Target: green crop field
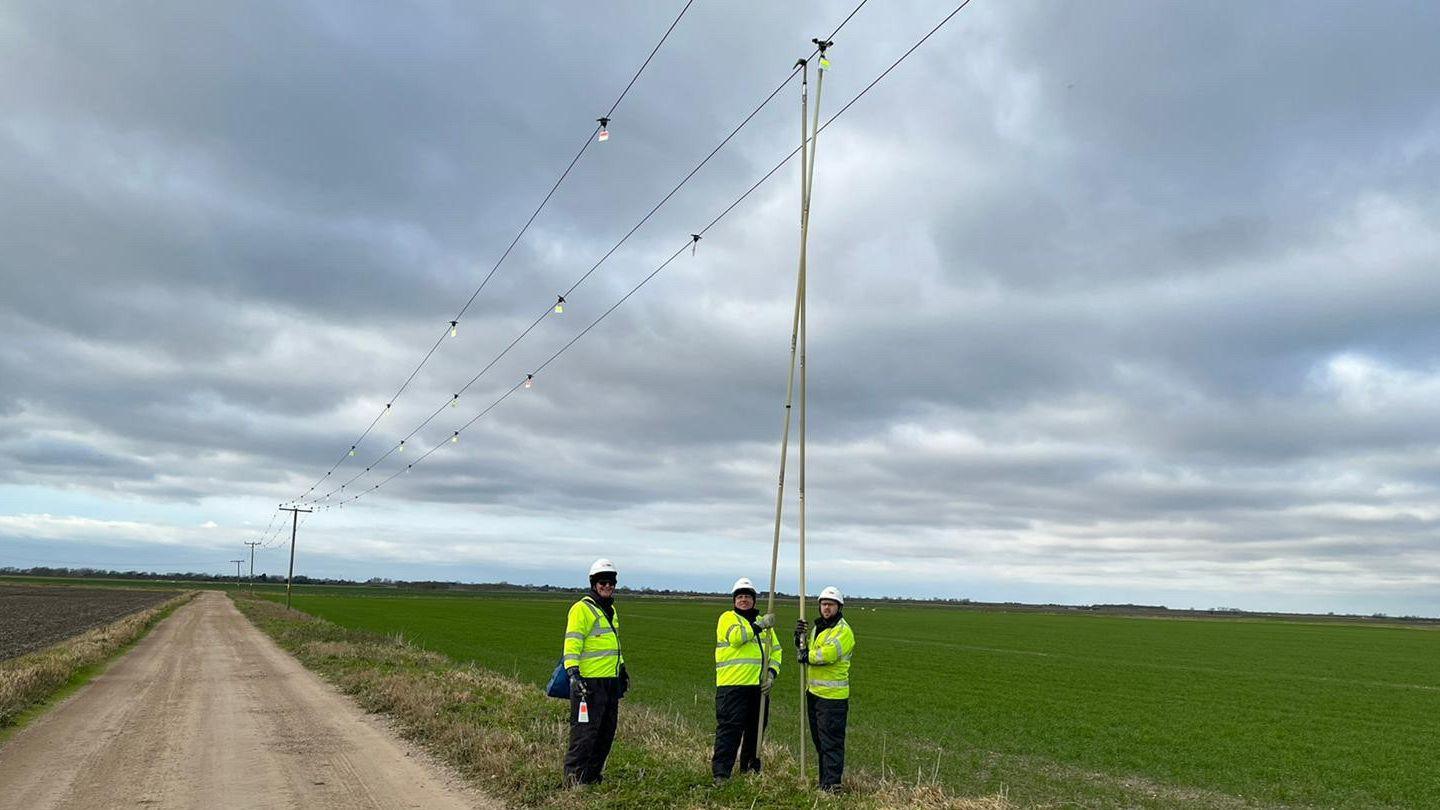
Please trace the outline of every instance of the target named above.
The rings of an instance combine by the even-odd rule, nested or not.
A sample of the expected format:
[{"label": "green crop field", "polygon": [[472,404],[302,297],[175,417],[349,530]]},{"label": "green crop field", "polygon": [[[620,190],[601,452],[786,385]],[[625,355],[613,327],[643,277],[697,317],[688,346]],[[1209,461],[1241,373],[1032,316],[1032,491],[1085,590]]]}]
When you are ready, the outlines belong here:
[{"label": "green crop field", "polygon": [[[857,634],[847,766],[907,777],[937,778],[955,792],[982,796],[1004,791],[1017,803],[1147,806],[1309,805],[1355,807],[1440,807],[1440,782],[1432,755],[1440,732],[1440,632],[1431,629],[1261,620],[1184,620],[1025,612],[1012,613],[883,604],[846,611]],[[504,595],[422,596],[303,594],[295,606],[342,625],[406,637],[423,646],[540,685],[558,658],[568,597]],[[620,606],[625,653],[636,682],[632,700],[680,714],[703,729],[713,722],[713,630],[724,602],[623,597]],[[800,717],[798,675],[787,666],[772,711],[772,736],[791,747],[797,744]],[[794,622],[794,605],[780,615],[784,627]]]}]

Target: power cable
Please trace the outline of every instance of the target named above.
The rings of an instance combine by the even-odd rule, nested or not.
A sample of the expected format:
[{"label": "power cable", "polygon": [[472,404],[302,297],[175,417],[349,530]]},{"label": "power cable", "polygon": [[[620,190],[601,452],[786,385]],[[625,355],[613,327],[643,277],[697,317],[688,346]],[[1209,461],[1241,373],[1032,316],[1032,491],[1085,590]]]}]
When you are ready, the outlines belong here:
[{"label": "power cable", "polygon": [[[733,201],[703,228],[689,239],[616,302],[523,379],[515,383],[482,411],[455,431],[450,440],[442,440],[407,465],[371,487],[341,500],[336,504],[319,508],[326,509],[352,502],[378,489],[408,471],[455,438],[542,372],[648,283],[767,181],[807,145],[802,144],[791,151],[749,188]],[[811,134],[812,139],[839,118],[969,4],[972,0],[964,0]]]},{"label": "power cable", "polygon": [[687,2],[670,26],[621,93],[604,117],[611,118],[625,97],[663,44],[695,0],[689,0]]},{"label": "power cable", "polygon": [[[284,525],[285,521],[281,520],[276,527],[273,535],[269,542],[263,548],[282,547],[287,539],[284,534]],[[304,525],[310,514],[305,512],[294,529],[298,532],[299,527]]]},{"label": "power cable", "polygon": [[[685,185],[766,106],[793,80],[798,70],[793,71],[715,147],[666,194],[599,259],[558,297],[561,303],[572,297],[575,291],[612,256]],[[489,370],[555,310],[548,303],[543,311],[478,373],[456,391],[450,400],[443,403],[424,420],[402,438],[399,445],[393,445],[384,453],[339,487],[319,497],[303,502],[317,504],[348,487],[394,453],[442,412],[447,405],[452,405]]]},{"label": "power cable", "polygon": [[[801,72],[798,63],[782,82],[703,159],[688,173],[603,256],[560,297],[567,298],[602,264],[615,252],[697,173],[742,129],[787,86]],[[831,41],[866,4],[869,0],[861,0],[826,39]],[[819,52],[818,47],[811,55]]]},{"label": "power cable", "polygon": [[[557,305],[563,305],[583,283],[612,256],[779,94],[802,71],[798,62],[785,78],[700,161],[598,260],[558,297]],[[551,305],[547,305],[545,309],[478,373],[400,440],[399,444],[390,446],[387,451],[369,463],[364,469],[336,488],[322,495],[306,500],[302,497],[298,502],[314,505],[322,503],[351,486],[396,452],[402,452],[406,442],[443,412],[446,405],[455,405],[459,398],[552,312]],[[826,41],[832,40],[866,4],[869,0],[861,0],[831,33]],[[701,234],[692,234],[692,248],[703,234],[703,230]],[[818,46],[810,56],[820,52]]]},{"label": "power cable", "polygon": [[[266,540],[262,548],[269,549],[278,546],[282,544],[283,533],[285,521],[283,519],[278,522],[270,536]],[[277,508],[277,515],[284,510],[278,509]]]},{"label": "power cable", "polygon": [[481,282],[414,369],[364,431],[336,461],[328,471],[292,502],[301,500],[312,492],[351,456],[402,394],[439,348],[447,333],[453,337],[459,322],[538,216],[614,114],[620,104],[691,6],[695,0],[688,0],[684,6],[611,106],[607,113],[587,136],[581,147]]},{"label": "power cable", "polygon": [[[770,94],[667,194],[589,270],[578,279],[561,297],[566,299],[577,288],[616,251],[667,202],[742,129],[802,71],[798,62],[786,77]],[[833,39],[866,4],[869,0],[861,0],[831,33],[826,39],[827,42]],[[698,237],[705,235],[703,231],[699,234],[692,234],[691,247],[699,241]],[[817,47],[807,59],[811,58],[821,50]]]},{"label": "power cable", "polygon": [[281,514],[281,510],[278,507],[274,512],[266,529],[260,535],[262,542],[269,535],[277,517]]}]

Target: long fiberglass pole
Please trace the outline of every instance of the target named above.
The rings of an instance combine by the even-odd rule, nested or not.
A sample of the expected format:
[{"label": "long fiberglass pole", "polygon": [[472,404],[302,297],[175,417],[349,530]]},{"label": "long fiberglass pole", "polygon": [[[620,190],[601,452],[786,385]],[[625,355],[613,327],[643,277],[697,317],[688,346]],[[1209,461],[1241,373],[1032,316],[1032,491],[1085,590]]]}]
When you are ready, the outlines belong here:
[{"label": "long fiberglass pole", "polygon": [[[801,225],[801,279],[799,332],[799,463],[798,502],[799,590],[798,603],[799,615],[803,618],[805,614],[806,584],[806,473],[808,349],[807,345],[808,253],[808,233],[818,141],[818,127],[823,81],[827,66],[826,51],[829,43],[816,42],[819,46],[820,64],[817,74],[815,101],[810,131],[810,152],[805,183],[805,207]],[[802,661],[799,668],[801,693],[800,707],[802,712],[799,747],[802,771],[804,767],[806,716],[806,697],[808,678],[808,662]]]},{"label": "long fiberglass pole", "polygon": [[[802,272],[799,329],[800,404],[798,425],[799,437],[798,533],[799,537],[799,616],[805,617],[806,574],[806,471],[808,364],[807,325],[808,281],[808,236],[818,138],[821,96],[827,63],[826,54],[827,43],[819,44],[820,61],[817,78],[814,108],[810,131],[810,156],[807,169],[805,208],[802,224]],[[801,709],[804,714],[808,679],[808,662],[801,661]],[[803,772],[804,731],[807,725],[802,715],[800,746]]]},{"label": "long fiberglass pole", "polygon": [[[789,349],[789,357],[775,514],[767,610],[767,614],[774,616],[777,584],[778,562],[784,498],[785,477],[788,455],[788,447],[792,418],[798,332],[800,320],[801,293],[803,288],[803,264],[798,272]],[[803,224],[807,206],[806,169],[808,158],[805,146],[808,138],[807,127],[808,64],[801,59],[798,64],[802,71],[801,148],[801,220]],[[763,745],[768,695],[762,695],[760,712],[757,718],[757,750]]]},{"label": "long fiberglass pole", "polygon": [[[798,428],[799,436],[798,536],[799,585],[798,613],[801,618],[805,618],[806,582],[806,453],[807,421],[807,360],[808,232],[811,204],[813,200],[813,184],[820,104],[824,73],[824,49],[821,53],[821,66],[817,72],[814,117],[810,130],[810,157],[807,168],[805,210],[802,218],[799,338],[799,371],[800,375]],[[800,661],[800,705],[801,715],[799,749],[801,753],[801,769],[804,773],[804,762],[806,718],[806,699],[808,675],[808,661]]]}]

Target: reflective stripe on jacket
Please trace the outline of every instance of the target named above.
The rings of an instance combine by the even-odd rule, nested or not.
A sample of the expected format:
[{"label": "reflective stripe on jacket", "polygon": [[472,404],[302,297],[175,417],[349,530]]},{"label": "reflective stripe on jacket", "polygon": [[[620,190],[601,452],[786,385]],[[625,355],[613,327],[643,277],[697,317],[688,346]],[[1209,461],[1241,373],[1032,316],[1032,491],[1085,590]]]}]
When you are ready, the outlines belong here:
[{"label": "reflective stripe on jacket", "polygon": [[623,661],[618,634],[619,618],[617,609],[613,613],[613,619],[607,620],[602,610],[588,597],[575,602],[569,610],[563,648],[563,659],[565,668],[578,667],[580,676],[586,678],[601,678],[618,677],[620,665]]},{"label": "reflective stripe on jacket", "polygon": [[760,685],[763,668],[779,671],[781,663],[781,648],[773,628],[763,631],[757,636],[749,621],[732,610],[728,610],[721,614],[717,624],[715,653],[717,686]]},{"label": "reflective stripe on jacket", "polygon": [[849,670],[855,644],[854,633],[843,617],[836,624],[817,634],[813,626],[810,633],[807,690],[818,697],[832,699],[845,699],[849,697]]}]

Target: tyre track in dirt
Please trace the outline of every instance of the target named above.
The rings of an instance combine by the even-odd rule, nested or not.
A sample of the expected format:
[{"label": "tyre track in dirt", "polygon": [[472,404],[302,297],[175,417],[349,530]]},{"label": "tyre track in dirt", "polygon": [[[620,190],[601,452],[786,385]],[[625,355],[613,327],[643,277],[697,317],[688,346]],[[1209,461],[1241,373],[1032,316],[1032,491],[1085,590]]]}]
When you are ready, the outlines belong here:
[{"label": "tyre track in dirt", "polygon": [[0,808],[34,809],[111,807],[184,808],[403,808],[499,808],[501,803],[486,799],[435,765],[302,666],[251,625],[222,593],[211,591],[180,608],[103,675],[0,746]]}]

